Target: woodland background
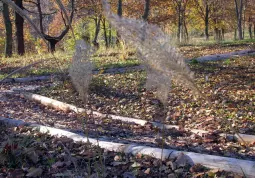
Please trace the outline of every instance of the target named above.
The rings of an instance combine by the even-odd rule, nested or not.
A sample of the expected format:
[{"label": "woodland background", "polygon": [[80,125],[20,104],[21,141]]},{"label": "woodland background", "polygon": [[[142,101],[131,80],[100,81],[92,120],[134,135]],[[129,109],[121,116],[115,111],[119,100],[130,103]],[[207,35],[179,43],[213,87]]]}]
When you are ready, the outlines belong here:
[{"label": "woodland background", "polygon": [[[7,5],[3,5],[3,14],[0,18],[0,51],[3,56],[11,56],[12,54],[39,53],[58,50],[64,51],[73,50],[75,41],[72,37],[70,30],[70,26],[72,25],[76,39],[85,39],[98,48],[99,47],[109,47],[119,43],[120,38],[114,29],[109,25],[102,12],[101,0],[81,0],[77,1],[71,0],[65,0],[63,1],[69,14],[70,20],[68,23],[62,10],[59,9],[55,1],[49,0],[14,0],[15,4],[19,6],[32,20],[40,30],[48,42],[48,47],[32,27],[11,9]],[[200,43],[206,41],[206,43],[234,40],[251,39],[255,36],[255,0],[159,0],[152,1],[148,0],[113,0],[110,2],[113,11],[121,16],[139,19],[143,19],[149,23],[158,25],[178,44]]]}]

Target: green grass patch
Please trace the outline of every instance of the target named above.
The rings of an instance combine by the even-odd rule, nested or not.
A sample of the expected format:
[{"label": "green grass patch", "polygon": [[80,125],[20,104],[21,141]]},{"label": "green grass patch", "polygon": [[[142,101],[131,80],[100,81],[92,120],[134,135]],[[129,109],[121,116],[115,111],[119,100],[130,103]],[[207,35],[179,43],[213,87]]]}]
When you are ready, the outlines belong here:
[{"label": "green grass patch", "polygon": [[205,47],[220,46],[224,46],[222,47],[229,46],[233,46],[250,45],[254,45],[255,43],[255,39],[245,39],[243,40],[226,40],[220,41],[218,42],[214,40],[204,41],[197,42],[193,42],[186,44],[180,45],[181,47],[184,46],[201,46]]},{"label": "green grass patch", "polygon": [[[31,76],[46,75],[63,72],[67,72],[72,60],[73,53],[57,52],[53,55],[55,55],[56,59],[53,59],[51,54],[36,55],[34,54],[28,54],[24,56],[16,56],[9,58],[3,58],[0,62],[0,69],[1,67],[0,75],[0,79],[3,78],[18,68],[23,67],[36,62],[40,60],[45,59],[43,63],[38,64],[26,70],[19,72],[11,77],[20,77]],[[95,53],[91,58],[95,65],[95,69],[100,69],[117,68],[134,66],[140,64],[138,59],[134,57],[134,51],[126,50],[119,50],[115,51],[115,47],[114,49],[109,49],[108,51],[104,50],[100,50]]]}]

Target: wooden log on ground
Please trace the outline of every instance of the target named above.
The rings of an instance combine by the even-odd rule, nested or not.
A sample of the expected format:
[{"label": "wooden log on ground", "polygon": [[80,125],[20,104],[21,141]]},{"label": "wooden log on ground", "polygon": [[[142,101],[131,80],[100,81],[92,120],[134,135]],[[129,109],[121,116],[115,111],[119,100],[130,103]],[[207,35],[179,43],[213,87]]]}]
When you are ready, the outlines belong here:
[{"label": "wooden log on ground", "polygon": [[12,83],[10,82],[24,83],[36,81],[42,81],[51,80],[55,77],[53,76],[35,76],[33,77],[17,78],[8,78],[1,81],[0,83]]},{"label": "wooden log on ground", "polygon": [[168,149],[164,149],[145,146],[134,144],[124,144],[112,142],[96,140],[96,139],[86,137],[64,130],[40,125],[36,124],[31,124],[11,119],[5,118],[0,117],[0,122],[10,125],[14,126],[23,125],[28,125],[31,127],[35,128],[40,132],[49,134],[53,136],[57,136],[59,137],[64,136],[72,139],[77,142],[81,141],[86,142],[88,141],[94,145],[98,145],[102,148],[112,151],[122,152],[131,154],[135,155],[140,154],[148,155],[158,159],[167,159],[167,158],[171,159],[175,159],[179,155],[184,153],[186,155],[185,159],[188,163],[193,164],[201,164],[206,167],[228,171],[231,171],[238,174],[243,175],[243,174],[248,178],[254,178],[255,172],[255,162],[253,161],[243,160],[232,158],[202,154],[190,152],[184,152]]},{"label": "wooden log on ground", "polygon": [[255,54],[255,50],[240,50],[242,51],[238,51],[226,53],[213,55],[210,55],[202,56],[195,59],[199,62],[207,62],[212,61],[223,60],[231,58],[233,58],[241,56],[245,56]]},{"label": "wooden log on ground", "polygon": [[[78,113],[82,113],[86,112],[91,113],[91,111],[76,107],[76,106],[69,104],[53,99],[41,95],[25,92],[20,95],[29,100],[37,102],[44,105],[45,106],[51,107],[56,109],[61,110],[66,112],[71,111]],[[155,127],[162,129],[164,126],[167,130],[168,129],[174,128],[179,129],[179,126],[175,125],[166,125],[156,122],[149,122],[145,120],[119,116],[114,115],[110,114],[104,114],[94,111],[93,110],[92,114],[98,117],[110,117],[111,119],[118,120],[125,122],[135,123],[136,124],[144,126],[145,124],[150,123]],[[251,143],[255,142],[255,136],[253,135],[239,134],[228,134],[222,133],[221,136],[232,137],[236,139],[241,142],[246,142]],[[185,128],[185,130],[187,130],[193,133],[201,135],[205,133],[208,133],[208,131],[195,129],[191,129]]]}]

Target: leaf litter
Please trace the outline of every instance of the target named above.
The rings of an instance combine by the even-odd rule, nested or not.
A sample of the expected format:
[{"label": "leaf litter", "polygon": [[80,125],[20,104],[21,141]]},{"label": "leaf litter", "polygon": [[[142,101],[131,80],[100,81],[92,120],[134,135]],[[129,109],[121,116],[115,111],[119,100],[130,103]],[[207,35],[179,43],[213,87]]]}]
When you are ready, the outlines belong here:
[{"label": "leaf litter", "polygon": [[[92,178],[105,177],[157,177],[161,174],[164,177],[210,177],[219,176],[236,177],[234,173],[217,170],[211,170],[206,168],[201,165],[191,165],[184,160],[184,155],[182,154],[173,160],[166,160],[162,161],[151,157],[139,154],[133,156],[128,154],[121,153],[104,150],[96,146],[93,146],[89,143],[73,142],[73,140],[68,138],[63,137],[59,138],[40,133],[35,129],[23,126],[10,128],[0,124],[1,129],[0,148],[1,159],[0,164],[0,177],[88,177]],[[32,153],[38,158],[35,163],[34,158],[27,156]],[[12,163],[10,165],[10,158]]]},{"label": "leaf litter", "polygon": [[[159,147],[162,145],[161,134],[157,128],[153,128],[152,124],[147,124],[143,126],[131,123],[124,123],[120,121],[114,120],[108,117],[102,118],[97,118],[90,116],[86,121],[86,125],[80,121],[81,117],[76,114],[71,112],[67,113],[61,111],[57,111],[47,107],[42,106],[30,101],[11,95],[9,95],[7,101],[1,101],[1,105],[5,107],[0,111],[0,115],[4,117],[20,119],[25,121],[59,128],[68,129],[72,131],[83,135],[88,133],[90,137],[98,138],[123,143],[136,143],[155,147]],[[223,131],[217,130],[201,135],[195,134],[180,128],[179,130],[172,128],[174,129],[166,129],[164,133],[164,148],[168,148],[183,151],[189,151],[217,155],[246,159],[255,160],[255,145],[251,143],[250,149],[234,140],[230,138],[218,135]],[[154,98],[150,103],[151,105],[158,104]],[[81,129],[85,126],[85,130]]]},{"label": "leaf litter", "polygon": [[[191,68],[196,74],[196,82],[208,96],[212,98],[213,103],[210,107],[203,103],[193,100],[190,91],[174,84],[172,91],[170,91],[168,115],[166,119],[166,123],[193,128],[203,129],[211,131],[209,134],[201,135],[193,134],[187,131],[172,129],[165,132],[164,148],[171,148],[186,151],[190,151],[246,159],[254,160],[255,143],[251,143],[248,147],[228,138],[220,137],[218,133],[225,132],[233,133],[237,132],[250,134],[254,134],[254,95],[255,87],[254,80],[254,56],[248,56],[224,61],[212,62],[200,64],[191,64]],[[146,91],[144,88],[146,74],[143,72],[132,72],[132,73],[109,75],[100,75],[94,76],[92,84],[90,88],[90,93],[88,105],[93,109],[104,113],[108,113],[156,121],[160,116],[161,108],[159,102],[156,98],[153,91]],[[33,102],[29,102],[23,99],[11,96],[0,96],[0,103],[2,109],[0,115],[6,117],[21,119],[28,122],[37,122],[45,125],[71,129],[72,131],[83,133],[82,124],[78,121],[76,113],[65,113],[41,106]],[[112,136],[112,140],[121,140],[126,143],[135,142],[151,146],[157,146],[162,144],[158,130],[149,125],[141,126],[134,124],[126,124],[119,121],[114,121],[109,118],[95,118],[91,117],[88,121],[87,131],[94,137],[108,138]],[[41,90],[39,93],[62,101],[80,106],[82,106],[82,102],[78,97],[71,85],[68,82],[56,87]],[[10,89],[13,85],[4,84],[1,89]],[[43,86],[44,82],[33,82],[29,84],[37,83]],[[63,163],[62,162],[56,163],[55,167]],[[152,172],[148,168],[144,172]],[[129,176],[129,171],[124,175]],[[25,84],[14,84],[20,86]],[[15,170],[16,173],[22,170]]]}]

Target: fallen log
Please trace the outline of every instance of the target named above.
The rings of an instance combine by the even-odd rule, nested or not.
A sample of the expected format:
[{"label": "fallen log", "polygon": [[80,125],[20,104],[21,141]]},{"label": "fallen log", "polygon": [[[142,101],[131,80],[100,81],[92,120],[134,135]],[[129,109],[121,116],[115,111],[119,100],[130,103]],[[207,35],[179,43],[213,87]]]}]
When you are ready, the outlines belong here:
[{"label": "fallen log", "polygon": [[91,138],[82,136],[65,130],[44,126],[37,124],[32,124],[17,120],[5,118],[0,117],[0,122],[9,125],[14,126],[18,126],[23,125],[32,127],[36,129],[40,132],[49,134],[49,135],[61,137],[62,136],[67,137],[72,139],[76,142],[86,142],[88,141],[94,145],[98,145],[102,148],[112,151],[123,152],[129,154],[134,154],[132,155],[141,154],[148,155],[158,159],[175,159],[178,155],[182,154],[186,155],[185,159],[186,163],[193,164],[201,164],[206,167],[210,168],[223,170],[232,172],[243,175],[248,178],[254,178],[255,168],[255,162],[253,161],[243,160],[232,158],[202,154],[190,152],[184,152],[168,149],[164,149],[145,146],[134,144],[124,144],[112,142],[98,140]]},{"label": "fallen log", "polygon": [[234,58],[236,57],[250,55],[255,54],[255,50],[240,50],[242,51],[238,51],[226,53],[220,54],[210,55],[202,56],[195,59],[199,62],[207,62],[211,61],[224,60],[230,58]]},{"label": "fallen log", "polygon": [[[53,99],[40,95],[27,92],[23,92],[22,91],[21,96],[29,100],[37,102],[46,106],[54,108],[58,110],[61,110],[66,112],[71,111],[78,113],[86,113],[84,112],[91,113],[98,117],[109,117],[114,120],[119,120],[125,122],[133,123],[144,126],[145,124],[149,123],[151,124],[155,127],[162,129],[163,127],[167,129],[175,128],[179,130],[179,126],[175,125],[167,125],[156,122],[152,122],[140,119],[138,119],[127,117],[118,116],[110,114],[104,114],[94,111],[86,110],[82,108],[79,108],[73,105],[69,104]],[[237,139],[240,142],[251,143],[255,142],[255,136],[253,135],[239,134],[240,133],[234,134],[228,134],[222,133],[221,136],[233,138]],[[208,131],[195,129],[190,129],[186,128],[185,130],[189,131],[193,133],[201,135],[205,133],[208,133]]]},{"label": "fallen log", "polygon": [[0,83],[10,83],[15,82],[20,83],[24,83],[36,81],[42,81],[51,80],[55,78],[55,76],[35,76],[33,77],[17,78],[7,78],[3,80],[0,81]]}]

